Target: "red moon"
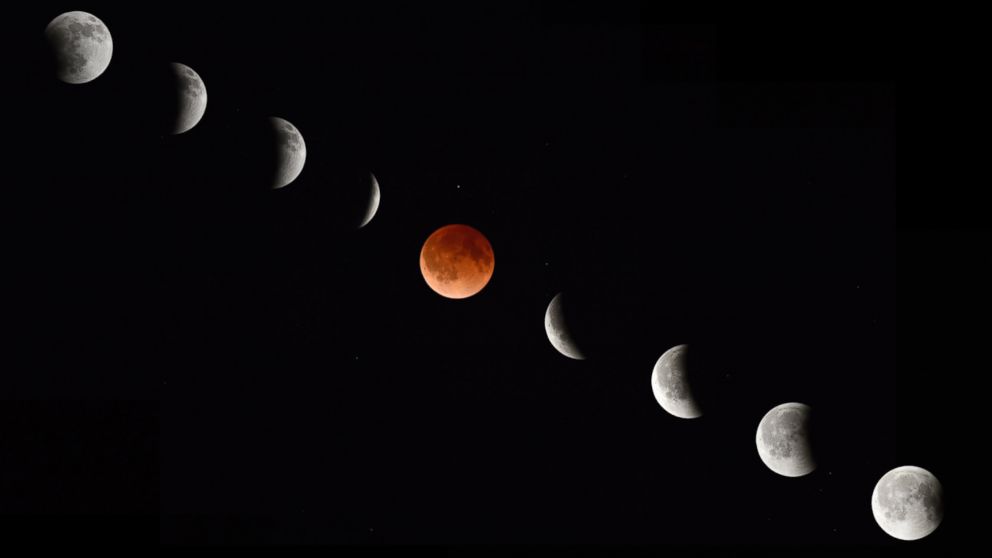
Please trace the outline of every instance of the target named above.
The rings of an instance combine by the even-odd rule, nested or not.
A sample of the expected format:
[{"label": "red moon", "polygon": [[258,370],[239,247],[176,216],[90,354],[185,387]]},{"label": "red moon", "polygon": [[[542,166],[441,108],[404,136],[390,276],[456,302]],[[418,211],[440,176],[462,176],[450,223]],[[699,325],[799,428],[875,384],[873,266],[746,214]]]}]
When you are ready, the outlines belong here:
[{"label": "red moon", "polygon": [[453,224],[442,227],[431,234],[423,245],[420,256],[420,267],[425,280],[432,290],[445,297],[455,299],[462,299],[475,295],[484,288],[492,276],[494,267],[494,255],[491,245],[484,235],[468,225]]}]

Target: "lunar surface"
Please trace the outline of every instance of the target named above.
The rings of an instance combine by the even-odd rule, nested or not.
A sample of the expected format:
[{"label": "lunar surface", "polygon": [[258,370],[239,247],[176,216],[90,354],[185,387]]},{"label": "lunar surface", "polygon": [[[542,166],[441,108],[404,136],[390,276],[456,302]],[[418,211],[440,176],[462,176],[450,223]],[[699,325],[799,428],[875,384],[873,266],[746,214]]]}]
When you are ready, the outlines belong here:
[{"label": "lunar surface", "polygon": [[378,182],[374,174],[370,173],[370,179],[371,189],[369,203],[365,215],[362,219],[359,228],[366,226],[376,214],[380,200],[380,190]]},{"label": "lunar surface", "polygon": [[176,107],[177,111],[172,133],[179,134],[192,129],[200,120],[205,112],[207,100],[207,94],[204,82],[197,73],[188,66],[178,63],[171,63],[171,70],[176,80],[178,97]]},{"label": "lunar surface", "polygon": [[810,441],[810,407],[801,403],[786,403],[774,407],[762,418],[757,429],[756,442],[758,453],[762,461],[774,472],[787,477],[798,477],[808,474],[814,470],[816,466],[812,453]]},{"label": "lunar surface", "polygon": [[545,327],[548,338],[552,345],[562,354],[570,358],[578,360],[585,360],[585,356],[578,346],[568,326],[564,312],[564,303],[568,300],[559,292],[548,305],[545,316]]},{"label": "lunar surface", "polygon": [[475,295],[485,287],[492,276],[494,268],[494,256],[492,247],[484,235],[470,226],[452,223],[433,232],[423,245],[420,256],[420,265],[423,276],[430,288],[444,297],[455,299],[462,299]]},{"label": "lunar surface", "polygon": [[690,419],[700,417],[702,413],[690,387],[687,365],[688,345],[682,344],[671,348],[664,353],[655,364],[651,379],[652,388],[655,398],[664,410],[677,417]]},{"label": "lunar surface", "polygon": [[944,511],[942,486],[935,476],[925,469],[913,466],[902,466],[889,471],[878,481],[873,492],[871,504],[875,520],[886,533],[895,538],[908,541],[921,539],[934,531],[942,521]]},{"label": "lunar surface", "polygon": [[275,177],[272,185],[274,189],[285,187],[296,179],[303,169],[306,157],[306,147],[303,137],[294,125],[281,118],[273,117],[269,119],[275,133],[277,154]]},{"label": "lunar surface", "polygon": [[61,14],[51,21],[45,29],[45,36],[54,57],[57,78],[69,84],[79,84],[89,82],[101,75],[107,68],[112,57],[113,43],[108,29],[98,18],[86,12],[74,11]]}]

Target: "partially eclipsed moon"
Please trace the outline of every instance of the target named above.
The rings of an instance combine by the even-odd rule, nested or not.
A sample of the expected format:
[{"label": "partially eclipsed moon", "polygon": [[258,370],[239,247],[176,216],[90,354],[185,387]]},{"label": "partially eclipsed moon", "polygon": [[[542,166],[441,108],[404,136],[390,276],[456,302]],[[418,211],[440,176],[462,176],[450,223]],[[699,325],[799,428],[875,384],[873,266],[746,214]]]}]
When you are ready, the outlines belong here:
[{"label": "partially eclipsed moon", "polygon": [[494,257],[493,250],[489,242],[481,232],[467,225],[454,224],[443,227],[432,233],[423,245],[420,256],[420,265],[423,276],[430,288],[446,298],[461,299],[475,295],[485,287],[492,276],[494,268]]},{"label": "partially eclipsed moon", "polygon": [[276,168],[273,188],[278,189],[286,186],[295,180],[303,169],[306,157],[306,147],[303,137],[294,125],[284,119],[272,116],[269,121],[275,134],[276,143],[274,147],[277,151],[276,158]]},{"label": "partially eclipsed moon", "polygon": [[877,483],[872,495],[872,509],[875,520],[886,533],[895,538],[908,541],[921,539],[934,531],[942,521],[944,512],[943,493],[942,485],[932,473],[919,467],[911,466],[902,466],[887,472]]},{"label": "partially eclipsed moon", "polygon": [[810,407],[801,403],[785,403],[772,408],[761,420],[758,427],[756,437],[757,450],[762,461],[774,472],[787,477],[798,477],[811,473],[816,467],[810,441]]},{"label": "partially eclipsed moon", "polygon": [[79,10],[60,14],[50,22],[45,30],[45,36],[54,57],[57,78],[69,84],[79,84],[89,82],[100,76],[109,66],[113,50],[113,42],[109,31],[102,21],[91,14]]},{"label": "partially eclipsed moon", "polygon": [[359,226],[359,228],[366,226],[376,214],[380,201],[380,188],[377,180],[374,174],[370,173],[370,189],[368,205],[364,216]]},{"label": "partially eclipsed moon", "polygon": [[581,360],[587,358],[579,348],[566,321],[563,306],[565,300],[564,293],[558,293],[548,305],[545,316],[545,327],[548,338],[552,345],[562,354],[572,359]]},{"label": "partially eclipsed moon", "polygon": [[193,128],[201,119],[205,112],[207,100],[207,94],[204,82],[192,68],[180,63],[172,63],[170,67],[177,86],[177,97],[175,120],[172,130],[172,134],[180,134]]},{"label": "partially eclipsed moon", "polygon": [[683,344],[671,348],[664,353],[655,364],[652,374],[652,388],[655,398],[664,410],[677,417],[691,419],[702,415],[700,408],[690,388],[689,373],[687,366],[687,359],[689,346]]}]

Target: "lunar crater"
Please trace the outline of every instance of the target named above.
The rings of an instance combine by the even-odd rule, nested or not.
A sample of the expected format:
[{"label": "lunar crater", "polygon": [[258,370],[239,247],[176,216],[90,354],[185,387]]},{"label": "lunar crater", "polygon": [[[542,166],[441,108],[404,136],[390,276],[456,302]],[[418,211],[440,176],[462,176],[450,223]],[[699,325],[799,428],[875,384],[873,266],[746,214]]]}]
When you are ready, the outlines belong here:
[{"label": "lunar crater", "polygon": [[204,88],[198,76],[192,70],[187,68],[184,72],[184,75],[179,76],[182,91],[187,95],[194,97],[198,97],[204,92]]},{"label": "lunar crater", "polygon": [[72,37],[70,42],[74,45],[78,45],[82,37],[95,39],[98,43],[103,43],[107,37],[107,30],[102,25],[95,23],[83,23],[76,21],[72,21],[67,27]]},{"label": "lunar crater", "polygon": [[300,134],[291,126],[284,126],[279,132],[279,140],[281,144],[294,153],[300,151],[302,143]]}]

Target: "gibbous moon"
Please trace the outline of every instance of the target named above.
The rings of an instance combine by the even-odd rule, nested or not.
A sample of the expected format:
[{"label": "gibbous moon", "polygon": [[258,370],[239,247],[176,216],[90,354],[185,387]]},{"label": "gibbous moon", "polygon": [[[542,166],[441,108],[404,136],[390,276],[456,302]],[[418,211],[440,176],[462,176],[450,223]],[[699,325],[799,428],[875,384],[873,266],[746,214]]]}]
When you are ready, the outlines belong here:
[{"label": "gibbous moon", "polygon": [[494,257],[493,250],[489,242],[481,232],[467,225],[454,224],[443,227],[432,233],[423,245],[420,256],[420,265],[423,276],[430,288],[446,298],[461,299],[475,295],[485,287],[492,276],[494,268]]},{"label": "gibbous moon", "polygon": [[274,180],[272,185],[274,189],[285,187],[296,179],[303,169],[306,157],[306,147],[303,137],[294,125],[284,119],[272,116],[269,121],[275,136],[277,154]]},{"label": "gibbous moon", "polygon": [[568,301],[563,297],[563,293],[558,293],[548,305],[545,316],[545,327],[548,338],[552,345],[562,354],[570,358],[578,360],[585,360],[585,356],[576,343],[565,318],[563,302]]},{"label": "gibbous moon", "polygon": [[700,408],[691,391],[687,366],[688,345],[682,344],[669,349],[659,358],[654,367],[651,379],[652,388],[655,398],[664,410],[677,417],[691,419],[702,415]]},{"label": "gibbous moon", "polygon": [[380,190],[378,182],[374,174],[370,173],[370,196],[366,212],[360,223],[359,228],[361,228],[368,224],[376,214],[380,200]]},{"label": "gibbous moon", "polygon": [[60,14],[50,22],[45,30],[45,36],[54,57],[56,75],[61,81],[72,84],[79,84],[89,82],[100,76],[107,68],[112,57],[113,43],[108,29],[99,19],[88,13],[80,11],[74,11]]},{"label": "gibbous moon", "polygon": [[772,408],[761,420],[757,430],[756,443],[759,456],[766,466],[774,472],[787,477],[798,477],[811,473],[816,467],[810,442],[810,407],[801,403],[785,403]]},{"label": "gibbous moon", "polygon": [[903,466],[894,469],[883,475],[874,488],[871,503],[874,517],[879,526],[889,535],[897,539],[909,541],[921,539],[934,531],[942,521],[944,511],[942,486],[936,477],[927,470],[913,466]]},{"label": "gibbous moon", "polygon": [[175,119],[171,132],[175,134],[183,133],[193,128],[200,120],[205,112],[207,100],[207,94],[204,82],[197,73],[188,66],[178,63],[171,63],[170,68],[176,82],[177,92]]}]

